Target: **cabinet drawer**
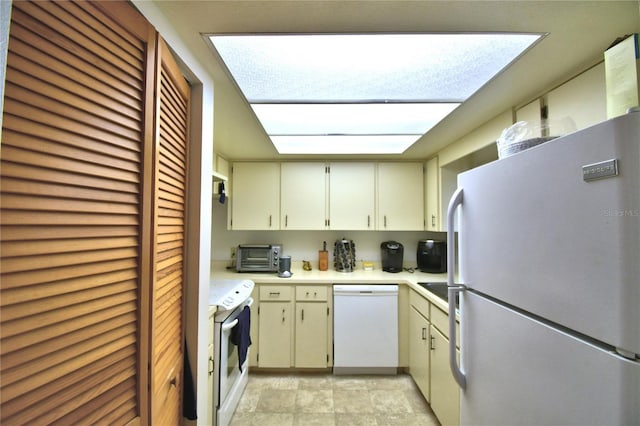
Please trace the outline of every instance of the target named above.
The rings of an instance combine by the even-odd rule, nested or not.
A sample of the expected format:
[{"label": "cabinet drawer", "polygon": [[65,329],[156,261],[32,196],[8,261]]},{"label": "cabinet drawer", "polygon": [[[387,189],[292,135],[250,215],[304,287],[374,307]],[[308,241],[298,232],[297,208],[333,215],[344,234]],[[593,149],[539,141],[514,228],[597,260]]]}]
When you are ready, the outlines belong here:
[{"label": "cabinet drawer", "polygon": [[427,299],[423,297],[415,291],[411,290],[409,298],[410,300],[410,304],[415,307],[418,312],[427,319],[430,319],[430,307],[429,309],[430,304]]},{"label": "cabinet drawer", "polygon": [[[448,340],[449,336],[448,314],[444,312],[437,307],[433,306],[431,312],[431,322]],[[459,340],[460,336],[459,323],[456,323],[456,346],[459,347]]]},{"label": "cabinet drawer", "polygon": [[268,300],[277,301],[287,301],[291,300],[292,292],[290,286],[260,286],[260,301],[270,301]]},{"label": "cabinet drawer", "polygon": [[302,285],[296,287],[296,301],[327,301],[327,286],[320,286]]}]

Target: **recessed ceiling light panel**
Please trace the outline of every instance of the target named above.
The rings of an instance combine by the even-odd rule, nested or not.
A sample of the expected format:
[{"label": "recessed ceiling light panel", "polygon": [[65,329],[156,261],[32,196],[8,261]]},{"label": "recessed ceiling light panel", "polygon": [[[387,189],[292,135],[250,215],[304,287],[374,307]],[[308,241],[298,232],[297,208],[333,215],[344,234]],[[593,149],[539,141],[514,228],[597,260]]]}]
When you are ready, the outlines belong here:
[{"label": "recessed ceiling light panel", "polygon": [[210,40],[269,136],[350,134],[379,135],[425,133],[506,67],[541,37],[537,34],[397,34],[211,35]]}]

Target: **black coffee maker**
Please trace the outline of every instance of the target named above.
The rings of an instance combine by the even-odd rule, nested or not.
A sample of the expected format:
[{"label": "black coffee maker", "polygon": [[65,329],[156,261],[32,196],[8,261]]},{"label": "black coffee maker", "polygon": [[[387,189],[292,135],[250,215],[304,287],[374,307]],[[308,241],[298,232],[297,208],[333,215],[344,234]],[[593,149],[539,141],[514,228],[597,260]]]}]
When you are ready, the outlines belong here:
[{"label": "black coffee maker", "polygon": [[381,243],[381,249],[382,267],[383,271],[388,272],[396,273],[402,271],[403,259],[403,246],[401,243],[394,241],[388,241]]},{"label": "black coffee maker", "polygon": [[417,253],[417,261],[418,267],[421,272],[434,273],[442,273],[447,272],[447,247],[445,241],[429,240],[421,240],[418,242]]}]

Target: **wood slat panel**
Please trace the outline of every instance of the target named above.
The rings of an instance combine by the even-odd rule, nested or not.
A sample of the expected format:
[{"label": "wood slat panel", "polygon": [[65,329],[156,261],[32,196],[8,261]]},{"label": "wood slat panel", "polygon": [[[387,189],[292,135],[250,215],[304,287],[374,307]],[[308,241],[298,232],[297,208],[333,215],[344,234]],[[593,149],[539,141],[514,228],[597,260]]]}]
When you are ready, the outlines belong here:
[{"label": "wood slat panel", "polygon": [[[108,166],[99,165],[85,162],[80,159],[71,159],[14,147],[10,142],[5,145],[3,140],[2,152],[3,150],[3,160],[7,162],[22,163],[31,166],[37,166],[44,169],[50,169],[69,172],[78,174],[80,178],[84,178],[84,176],[97,177],[104,179],[112,179],[132,183],[139,183],[139,177],[138,173],[115,169]],[[37,173],[31,178],[34,180],[43,180]],[[81,183],[83,179],[79,179]]]},{"label": "wood slat panel", "polygon": [[135,303],[124,303],[73,318],[74,319],[52,324],[45,324],[40,326],[16,335],[7,337],[3,335],[3,345],[1,351],[2,355],[11,353],[28,347],[36,342],[57,338],[69,333],[118,317],[132,315],[136,315],[136,308]]},{"label": "wood slat panel", "polygon": [[[34,43],[33,37],[39,37],[50,42],[46,46],[52,54],[68,63],[80,64],[94,68],[89,74],[96,75],[98,69],[116,78],[122,83],[114,84],[114,87],[121,87],[124,83],[132,93],[141,92],[143,84],[141,79],[142,69],[142,59],[134,60],[126,53],[124,59],[119,55],[125,52],[114,47],[118,52],[112,52],[96,43],[92,38],[85,37],[73,27],[84,26],[82,22],[71,16],[60,17],[51,15],[61,13],[62,9],[58,8],[54,2],[29,2],[15,12],[13,18],[17,22],[24,25],[32,34],[22,32],[18,35],[23,39],[29,40],[32,45],[42,46],[42,43]],[[127,63],[128,57],[135,64]],[[46,7],[50,10],[42,10]]]},{"label": "wood slat panel", "polygon": [[87,226],[48,226],[44,227],[22,226],[17,225],[2,230],[2,241],[39,240],[53,240],[61,238],[90,238],[113,237],[137,236],[137,227],[129,226],[95,226],[91,227]]},{"label": "wood slat panel", "polygon": [[[127,370],[128,366],[132,364],[134,352],[133,348],[124,348],[94,362],[91,368],[80,369],[76,374],[63,377],[42,386],[39,390],[45,396],[36,405],[31,399],[31,395],[26,394],[3,404],[3,416],[7,415],[7,424],[31,424],[32,419],[51,413],[50,407],[60,407],[65,404],[76,402],[81,404],[86,403],[85,395],[92,393],[97,385],[102,382],[113,372],[117,375]],[[42,419],[45,424],[46,419]]]},{"label": "wood slat panel", "polygon": [[[139,185],[135,182],[129,182],[110,179],[98,176],[92,176],[84,175],[79,180],[77,174],[64,170],[49,170],[41,167],[17,163],[2,161],[2,173],[3,177],[10,177],[21,178],[22,180],[64,184],[73,185],[74,187],[95,188],[102,190],[107,190],[118,193],[127,193],[136,195],[139,190]],[[3,132],[3,134],[10,132]]]},{"label": "wood slat panel", "polygon": [[[29,26],[37,27],[38,23],[32,20],[25,19],[23,23],[11,26],[12,37],[15,33],[15,45],[31,46],[18,53],[22,56],[28,58],[32,57],[45,67],[49,68],[62,75],[69,75],[72,80],[76,80],[90,88],[94,80],[85,76],[87,75],[97,77],[95,83],[100,90],[107,95],[110,91],[119,92],[126,97],[131,98],[129,105],[135,100],[142,102],[141,87],[133,87],[129,76],[125,75],[116,68],[111,67],[112,73],[94,66],[101,63],[100,58],[94,57],[95,63],[81,61],[70,53],[51,42],[50,39],[32,31]],[[12,16],[19,19],[23,16],[15,8]],[[13,41],[10,38],[10,49]]]},{"label": "wood slat panel", "polygon": [[[188,126],[188,116],[189,90],[166,45],[161,40],[159,47],[161,66],[159,73],[159,85],[160,101],[157,108],[159,128],[159,149],[156,164],[156,177],[157,197],[154,209],[156,236],[169,232],[174,235],[171,243],[156,241],[154,251],[155,276],[153,294],[153,322],[152,345],[154,349],[154,362],[152,366],[152,391],[156,408],[153,412],[152,419],[162,419],[169,423],[180,422],[181,400],[175,396],[181,394],[182,361],[184,286],[184,248],[185,231],[184,227],[186,190]],[[168,386],[167,380],[172,376],[176,377],[176,387]],[[181,91],[174,89],[174,80],[182,83]],[[171,228],[163,232],[164,227]]]},{"label": "wood slat panel", "polygon": [[12,8],[4,100],[0,178],[0,358],[0,424],[105,424],[148,423],[149,398],[147,394],[149,347],[139,340],[148,324],[148,292],[142,284],[144,274],[149,277],[149,263],[142,258],[152,240],[143,216],[147,200],[154,196],[148,158],[153,149],[152,80],[156,44],[154,30],[134,8],[125,1],[47,1],[13,3]]}]

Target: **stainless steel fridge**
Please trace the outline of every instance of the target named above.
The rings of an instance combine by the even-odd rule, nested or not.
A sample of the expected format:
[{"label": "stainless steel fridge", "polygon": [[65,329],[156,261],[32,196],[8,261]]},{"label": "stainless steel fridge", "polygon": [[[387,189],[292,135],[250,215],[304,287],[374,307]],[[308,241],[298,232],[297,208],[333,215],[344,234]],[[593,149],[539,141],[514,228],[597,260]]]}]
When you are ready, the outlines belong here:
[{"label": "stainless steel fridge", "polygon": [[[450,202],[448,215],[449,301],[460,291],[460,365],[450,349],[452,373],[460,385],[461,425],[640,425],[640,112],[635,111],[553,140],[459,175],[458,188]],[[455,344],[455,327],[450,323],[450,343]],[[459,275],[454,283],[455,254],[458,258]],[[451,303],[450,321],[455,321],[454,307]]]}]

